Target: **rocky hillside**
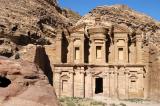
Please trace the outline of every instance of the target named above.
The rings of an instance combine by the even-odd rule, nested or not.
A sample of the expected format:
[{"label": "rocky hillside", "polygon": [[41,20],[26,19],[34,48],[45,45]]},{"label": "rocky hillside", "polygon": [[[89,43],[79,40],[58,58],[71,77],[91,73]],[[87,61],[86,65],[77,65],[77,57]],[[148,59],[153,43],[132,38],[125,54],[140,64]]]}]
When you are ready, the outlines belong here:
[{"label": "rocky hillside", "polygon": [[54,28],[62,28],[67,26],[69,22],[67,18],[65,18],[61,13],[60,14],[61,10],[56,3],[56,1],[54,0],[1,0],[0,7],[0,22],[1,34],[5,29],[4,33],[7,34],[13,33],[11,34],[17,36],[21,34],[28,34],[29,31],[31,34],[36,33],[41,31],[43,27],[43,24],[46,24],[51,26]]},{"label": "rocky hillside", "polygon": [[15,52],[19,51],[23,47],[29,45],[27,44],[42,45],[49,45],[53,43],[50,39],[54,38],[56,35],[57,30],[61,29],[66,28],[73,25],[80,17],[78,14],[68,9],[61,9],[58,4],[56,0],[1,0],[0,5],[0,55],[8,57],[15,55]]},{"label": "rocky hillside", "polygon": [[62,8],[62,13],[65,17],[69,19],[73,25],[76,23],[77,23],[77,21],[81,19],[81,16],[77,13],[69,9],[65,8],[63,10]]},{"label": "rocky hillside", "polygon": [[21,48],[21,46],[25,46],[29,44],[33,44],[48,45],[52,43],[51,41],[47,40],[47,37],[51,38],[55,37],[56,30],[60,29],[65,28],[71,25],[72,22],[65,16],[62,14],[62,10],[57,4],[56,0],[1,0],[0,5],[0,55],[7,56],[5,57],[10,57],[14,55],[17,50],[18,52]]},{"label": "rocky hillside", "polygon": [[139,29],[143,31],[154,31],[160,28],[160,25],[154,20],[150,17],[144,14],[137,12],[125,5],[114,5],[112,6],[100,6],[94,9],[82,18],[81,19],[77,24],[84,23],[84,22],[90,25],[94,24],[94,22],[95,18],[100,17],[101,19],[101,23],[111,22],[109,23],[113,24],[120,24],[125,25],[133,29]]}]

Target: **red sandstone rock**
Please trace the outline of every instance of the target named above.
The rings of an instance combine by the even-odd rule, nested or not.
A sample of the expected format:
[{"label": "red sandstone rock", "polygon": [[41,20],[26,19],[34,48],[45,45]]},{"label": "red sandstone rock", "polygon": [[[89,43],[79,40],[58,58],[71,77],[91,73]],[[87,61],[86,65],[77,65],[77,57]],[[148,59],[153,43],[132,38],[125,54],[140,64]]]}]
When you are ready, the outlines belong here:
[{"label": "red sandstone rock", "polygon": [[[46,77],[41,70],[37,68],[35,64],[26,61],[18,60],[19,61],[11,60],[6,58],[0,57],[0,106],[58,106],[58,102],[55,95],[53,87],[50,85]],[[2,87],[3,83],[2,85],[3,81],[2,78],[6,78],[10,80],[11,82],[8,86]]]}]

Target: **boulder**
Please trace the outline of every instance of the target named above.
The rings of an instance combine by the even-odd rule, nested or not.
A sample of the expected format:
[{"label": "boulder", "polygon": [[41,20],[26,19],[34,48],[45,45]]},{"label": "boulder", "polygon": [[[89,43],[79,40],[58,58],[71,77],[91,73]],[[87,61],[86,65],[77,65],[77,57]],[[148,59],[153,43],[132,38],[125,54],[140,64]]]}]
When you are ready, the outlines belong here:
[{"label": "boulder", "polygon": [[48,80],[46,76],[44,74],[36,65],[31,62],[25,61],[20,60],[22,59],[16,60],[14,60],[3,57],[0,57],[0,106],[58,106],[58,101],[56,98],[56,94],[55,94],[53,86],[50,85]]}]

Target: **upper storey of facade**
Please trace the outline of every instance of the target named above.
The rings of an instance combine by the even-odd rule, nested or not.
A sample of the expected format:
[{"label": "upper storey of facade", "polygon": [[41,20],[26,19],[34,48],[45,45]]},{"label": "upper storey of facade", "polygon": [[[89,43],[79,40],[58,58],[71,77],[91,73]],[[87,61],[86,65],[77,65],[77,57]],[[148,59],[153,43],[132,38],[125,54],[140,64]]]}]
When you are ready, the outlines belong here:
[{"label": "upper storey of facade", "polygon": [[89,26],[85,24],[77,25],[70,29],[69,33],[61,32],[57,34],[55,46],[56,52],[56,59],[55,63],[57,64],[61,63],[74,64],[92,64],[97,65],[116,64],[143,64],[142,53],[143,50],[142,45],[142,38],[141,40],[142,33],[141,33],[137,31],[131,31],[127,28],[119,25],[115,25],[105,26],[101,23],[100,24],[100,20],[96,19],[95,22],[95,26]]}]

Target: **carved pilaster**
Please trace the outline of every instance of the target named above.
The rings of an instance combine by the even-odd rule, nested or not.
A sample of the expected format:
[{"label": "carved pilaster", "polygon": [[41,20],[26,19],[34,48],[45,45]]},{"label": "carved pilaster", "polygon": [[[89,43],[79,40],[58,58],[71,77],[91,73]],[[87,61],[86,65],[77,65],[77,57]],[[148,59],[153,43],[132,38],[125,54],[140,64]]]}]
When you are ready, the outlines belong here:
[{"label": "carved pilaster", "polygon": [[58,33],[56,39],[56,44],[55,42],[56,48],[56,57],[57,63],[61,63],[62,61],[62,34],[60,33]]},{"label": "carved pilaster", "polygon": [[126,99],[129,99],[129,69],[126,69],[125,72],[125,89]]},{"label": "carved pilaster", "polygon": [[61,95],[61,85],[60,76],[60,72],[56,71],[58,72],[54,73],[54,81],[53,79],[54,83],[54,85],[53,83],[55,90],[56,94],[59,98]]},{"label": "carved pilaster", "polygon": [[81,38],[81,48],[80,46],[81,50],[80,48],[81,52],[81,57],[80,55],[81,59],[80,62],[83,63],[84,63],[84,45],[85,47],[84,41],[85,39],[83,35]]},{"label": "carved pilaster", "polygon": [[70,96],[73,97],[74,97],[74,71],[72,69],[70,72],[70,88],[71,92],[70,90]]},{"label": "carved pilaster", "polygon": [[142,63],[142,40],[141,35],[136,35],[136,56],[137,54],[136,61],[138,63]]},{"label": "carved pilaster", "polygon": [[74,52],[73,54],[74,50],[74,39],[75,38],[71,37],[70,36],[69,41],[68,51],[69,49],[68,53],[69,51],[68,56],[68,62],[70,63],[74,63]]},{"label": "carved pilaster", "polygon": [[90,45],[89,54],[90,54],[89,57],[89,63],[94,63],[95,59],[95,55],[94,46],[94,39],[90,39],[91,43],[90,41]]}]

